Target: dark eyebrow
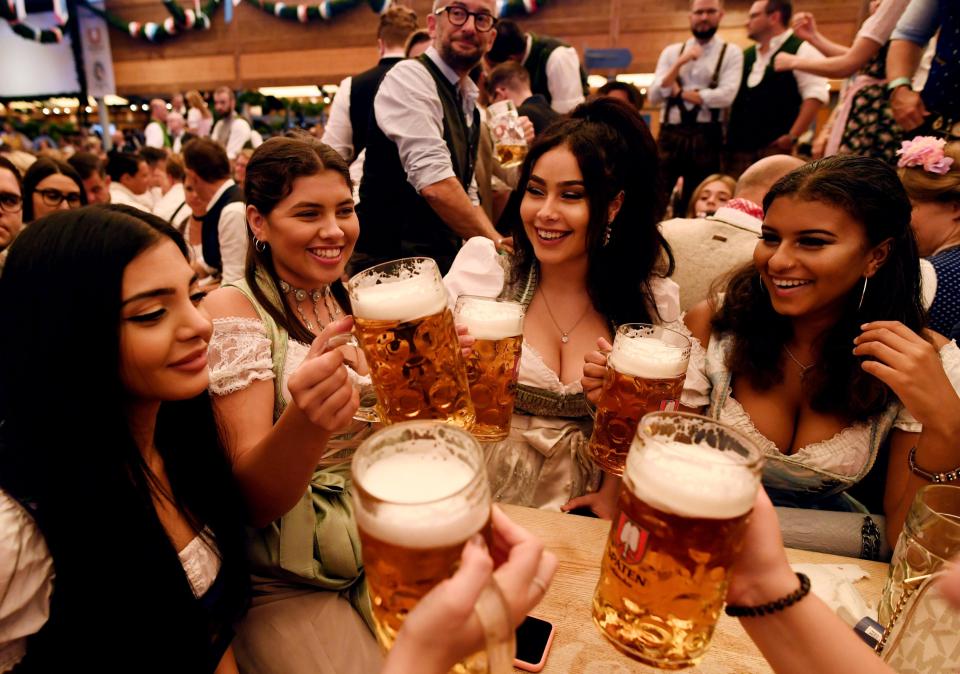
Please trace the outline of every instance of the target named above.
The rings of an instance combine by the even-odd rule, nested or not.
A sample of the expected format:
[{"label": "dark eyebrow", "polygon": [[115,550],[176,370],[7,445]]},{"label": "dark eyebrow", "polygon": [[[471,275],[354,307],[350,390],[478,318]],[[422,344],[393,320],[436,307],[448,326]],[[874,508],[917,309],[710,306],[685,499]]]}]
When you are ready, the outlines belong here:
[{"label": "dark eyebrow", "polygon": [[[123,300],[121,305],[122,307],[137,300],[147,299],[172,295],[176,292],[174,288],[158,288],[140,293],[139,293],[127,299]],[[188,284],[188,287],[193,285],[198,281],[199,277],[196,273],[191,278]]]},{"label": "dark eyebrow", "polygon": [[818,229],[807,229],[799,232],[798,235],[809,235],[813,234],[818,235],[827,235],[836,238],[837,236],[835,233],[828,230]]},{"label": "dark eyebrow", "polygon": [[544,179],[543,179],[538,176],[534,174],[530,174],[529,181],[535,181],[541,183],[545,183]]},{"label": "dark eyebrow", "polygon": [[562,181],[557,184],[560,186],[584,186],[584,181],[580,180],[569,180],[567,181]]},{"label": "dark eyebrow", "polygon": [[295,210],[299,208],[311,207],[316,208],[322,208],[324,205],[314,202],[306,201],[302,201],[293,205],[289,210]]}]

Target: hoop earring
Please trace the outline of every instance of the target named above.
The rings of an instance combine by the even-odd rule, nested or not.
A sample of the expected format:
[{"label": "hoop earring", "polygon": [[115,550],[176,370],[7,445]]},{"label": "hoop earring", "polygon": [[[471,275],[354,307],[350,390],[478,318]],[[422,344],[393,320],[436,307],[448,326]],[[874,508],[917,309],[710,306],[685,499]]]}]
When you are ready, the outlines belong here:
[{"label": "hoop earring", "polygon": [[863,286],[860,299],[858,305],[857,311],[861,311],[867,287],[868,277],[864,277]]},{"label": "hoop earring", "polygon": [[767,294],[767,290],[764,284],[762,279],[762,275],[758,272],[756,278],[761,291],[763,294]]},{"label": "hoop earring", "polygon": [[266,251],[267,247],[267,243],[259,240],[256,236],[253,236],[253,243],[254,247],[258,252],[262,253]]}]

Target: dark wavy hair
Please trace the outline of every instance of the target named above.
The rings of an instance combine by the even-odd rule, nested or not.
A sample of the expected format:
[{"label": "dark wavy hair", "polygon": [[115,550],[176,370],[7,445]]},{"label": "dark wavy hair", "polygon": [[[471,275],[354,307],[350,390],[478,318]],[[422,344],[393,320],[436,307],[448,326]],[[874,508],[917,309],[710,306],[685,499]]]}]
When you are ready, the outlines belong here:
[{"label": "dark wavy hair", "polygon": [[[250,586],[244,548],[244,504],[234,483],[208,395],[181,401],[161,401],[154,440],[170,485],[164,488],[144,459],[131,430],[127,410],[131,400],[121,378],[120,332],[123,274],[133,260],[160,241],[172,240],[186,257],[187,249],[179,234],[159,218],[125,206],[93,206],[46,215],[25,229],[11,248],[0,282],[0,344],[11,356],[0,361],[0,487],[28,506],[50,549],[56,572],[49,622],[31,640],[22,670],[32,672],[71,671],[79,661],[96,662],[97,671],[213,671],[210,633],[239,619],[246,609]],[[215,608],[204,608],[195,598],[173,545],[157,514],[154,501],[168,499],[197,531],[212,531],[222,561],[215,590],[223,594]]]},{"label": "dark wavy hair", "polygon": [[[861,360],[852,354],[853,342],[864,322],[884,320],[899,321],[916,332],[926,324],[919,286],[919,257],[910,223],[911,205],[894,169],[878,159],[839,154],[801,167],[778,180],[763,200],[766,213],[778,198],[791,197],[800,201],[827,203],[840,209],[862,225],[869,246],[876,246],[889,239],[892,243],[886,261],[870,279],[862,304],[858,310],[862,286],[858,282],[849,290],[841,318],[819,338],[820,356],[803,381],[814,410],[842,415],[855,420],[864,420],[882,411],[896,397],[886,385],[860,368]],[[720,310],[713,320],[714,331],[731,333],[734,338],[727,364],[733,376],[745,376],[757,390],[766,390],[783,380],[783,347],[794,335],[791,319],[776,313],[752,263],[730,279]]]},{"label": "dark wavy hair", "polygon": [[22,184],[23,212],[22,220],[25,225],[31,223],[35,217],[33,202],[33,196],[38,184],[51,175],[61,174],[75,182],[80,191],[81,205],[87,205],[87,195],[81,179],[76,170],[68,163],[49,157],[40,157],[28,168],[23,177]]},{"label": "dark wavy hair", "polygon": [[[665,199],[655,141],[641,117],[629,104],[613,98],[601,97],[577,106],[569,118],[558,120],[534,141],[521,169],[517,190],[512,197],[501,222],[511,227],[516,253],[510,278],[513,283],[521,283],[538,262],[520,216],[520,205],[533,168],[544,154],[557,147],[567,147],[576,158],[582,175],[589,204],[587,240],[588,267],[587,289],[594,308],[612,323],[655,322],[659,318],[649,281],[652,274],[670,275],[673,269],[672,254],[658,227],[665,209]],[[610,225],[610,239],[605,243],[609,205],[622,190],[624,195],[622,207]]]},{"label": "dark wavy hair", "polygon": [[[293,133],[286,137],[271,138],[255,150],[248,164],[244,186],[245,203],[256,208],[266,218],[278,203],[290,195],[296,178],[315,175],[331,169],[342,176],[348,188],[353,190],[348,165],[333,148],[314,139],[307,133]],[[313,341],[314,337],[284,301],[279,308],[269,301],[257,283],[257,273],[265,273],[280,297],[280,281],[272,257],[272,250],[268,245],[261,252],[254,243],[252,231],[248,225],[247,231],[250,238],[245,271],[245,278],[258,302],[289,335],[298,341],[308,344]],[[350,306],[343,284],[338,281],[330,285],[332,292],[342,307]]]}]

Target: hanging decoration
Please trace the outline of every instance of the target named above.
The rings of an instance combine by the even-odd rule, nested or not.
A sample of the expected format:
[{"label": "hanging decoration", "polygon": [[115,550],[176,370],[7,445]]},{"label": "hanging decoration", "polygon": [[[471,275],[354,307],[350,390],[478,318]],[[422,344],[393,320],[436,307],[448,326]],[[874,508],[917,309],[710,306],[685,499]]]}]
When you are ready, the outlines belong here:
[{"label": "hanging decoration", "polygon": [[126,21],[109,12],[91,4],[88,0],[77,0],[77,2],[102,18],[111,26],[127,33],[132,37],[157,42],[164,40],[183,32],[191,30],[208,30],[211,25],[211,16],[223,0],[210,0],[201,8],[199,0],[195,0],[193,8],[183,8],[174,0],[163,0],[163,4],[170,16],[160,23],[148,22]]},{"label": "hanging decoration", "polygon": [[[319,20],[328,21],[359,4],[361,0],[324,0],[317,5],[305,4],[288,5],[281,1],[273,2],[269,0],[245,0],[249,3],[258,8],[279,18],[306,23]],[[370,6],[376,13],[381,14],[387,10],[391,4],[392,0],[368,0]]]},{"label": "hanging decoration", "polygon": [[53,0],[53,11],[57,25],[51,28],[41,29],[34,28],[25,21],[27,16],[24,0],[0,0],[0,16],[7,21],[13,32],[25,39],[46,44],[62,42],[70,17],[69,11],[65,0]]},{"label": "hanging decoration", "polygon": [[507,18],[519,16],[525,16],[535,14],[547,0],[497,0],[497,14],[499,18]]}]

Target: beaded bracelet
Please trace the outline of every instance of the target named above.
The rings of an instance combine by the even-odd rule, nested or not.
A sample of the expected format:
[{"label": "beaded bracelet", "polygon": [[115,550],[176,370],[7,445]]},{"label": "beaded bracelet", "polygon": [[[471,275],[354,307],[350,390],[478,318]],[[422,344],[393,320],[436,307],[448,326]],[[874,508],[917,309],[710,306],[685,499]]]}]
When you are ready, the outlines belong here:
[{"label": "beaded bracelet", "polygon": [[796,572],[796,575],[800,582],[800,587],[792,593],[771,602],[757,606],[726,605],[725,612],[728,616],[737,617],[757,617],[767,615],[781,611],[791,606],[801,600],[810,592],[811,586],[809,578],[804,573]]},{"label": "beaded bracelet", "polygon": [[925,470],[916,464],[916,455],[917,447],[913,446],[910,451],[908,457],[909,470],[920,477],[937,484],[951,482],[960,479],[960,466],[952,471],[933,473]]}]

